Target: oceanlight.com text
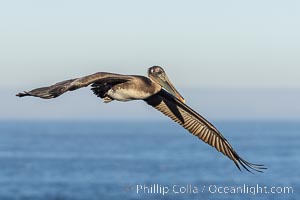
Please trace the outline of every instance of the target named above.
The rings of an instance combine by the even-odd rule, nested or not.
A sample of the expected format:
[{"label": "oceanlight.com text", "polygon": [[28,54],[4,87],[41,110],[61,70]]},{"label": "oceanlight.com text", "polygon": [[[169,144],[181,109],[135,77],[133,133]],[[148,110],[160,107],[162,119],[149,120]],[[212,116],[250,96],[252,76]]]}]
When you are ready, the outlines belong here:
[{"label": "oceanlight.com text", "polygon": [[264,186],[257,184],[253,186],[252,186],[244,184],[241,186],[227,186],[209,185],[208,188],[208,192],[212,194],[249,194],[253,195],[260,194],[292,194],[293,192],[293,187],[289,186]]}]

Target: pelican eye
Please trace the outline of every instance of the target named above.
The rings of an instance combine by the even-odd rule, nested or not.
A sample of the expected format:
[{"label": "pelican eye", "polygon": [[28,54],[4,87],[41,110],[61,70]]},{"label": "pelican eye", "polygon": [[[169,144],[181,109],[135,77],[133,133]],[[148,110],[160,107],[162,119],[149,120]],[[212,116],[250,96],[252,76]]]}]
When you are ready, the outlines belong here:
[{"label": "pelican eye", "polygon": [[164,72],[163,71],[161,68],[157,67],[155,69],[154,67],[154,72],[159,75],[160,75]]}]

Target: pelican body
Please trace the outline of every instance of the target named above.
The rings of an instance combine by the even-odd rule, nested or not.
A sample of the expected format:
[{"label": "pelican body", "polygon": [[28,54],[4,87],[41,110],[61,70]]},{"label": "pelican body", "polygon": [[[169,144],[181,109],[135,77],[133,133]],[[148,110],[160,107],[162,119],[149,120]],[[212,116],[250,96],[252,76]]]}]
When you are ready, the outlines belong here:
[{"label": "pelican body", "polygon": [[114,100],[120,101],[143,100],[149,105],[153,107],[179,124],[188,131],[226,156],[234,162],[239,170],[241,166],[252,174],[252,170],[259,172],[266,168],[262,165],[257,164],[253,164],[241,158],[226,139],[214,126],[198,113],[185,104],[185,100],[176,89],[161,66],[153,66],[148,69],[148,77],[136,75],[124,75],[112,73],[100,72],[79,78],[63,81],[47,87],[43,87],[32,90],[28,92],[18,93],[17,97],[32,96],[47,99],[55,98],[68,91],[72,91],[84,87],[90,86],[95,95],[103,99],[104,103],[108,103]]}]

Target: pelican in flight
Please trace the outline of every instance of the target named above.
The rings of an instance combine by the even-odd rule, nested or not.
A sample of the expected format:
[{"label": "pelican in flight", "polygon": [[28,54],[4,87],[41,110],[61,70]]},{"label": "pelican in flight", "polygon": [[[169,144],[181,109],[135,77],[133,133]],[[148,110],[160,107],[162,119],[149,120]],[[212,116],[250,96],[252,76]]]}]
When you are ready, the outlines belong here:
[{"label": "pelican in flight", "polygon": [[17,94],[16,96],[22,97],[27,96],[32,96],[47,99],[55,98],[68,91],[72,91],[84,87],[91,85],[91,89],[94,93],[94,94],[103,99],[106,104],[114,100],[120,101],[143,100],[148,104],[164,114],[179,124],[191,133],[223,154],[233,161],[239,170],[241,170],[241,166],[248,171],[252,173],[252,170],[259,172],[266,168],[262,165],[257,164],[253,164],[241,158],[222,134],[207,120],[195,111],[185,104],[185,100],[175,88],[167,76],[162,67],[158,66],[153,66],[148,69],[148,77],[136,75],[124,75],[104,72],[100,72],[79,78],[72,79],[60,82],[50,86],[38,88],[30,91]]}]

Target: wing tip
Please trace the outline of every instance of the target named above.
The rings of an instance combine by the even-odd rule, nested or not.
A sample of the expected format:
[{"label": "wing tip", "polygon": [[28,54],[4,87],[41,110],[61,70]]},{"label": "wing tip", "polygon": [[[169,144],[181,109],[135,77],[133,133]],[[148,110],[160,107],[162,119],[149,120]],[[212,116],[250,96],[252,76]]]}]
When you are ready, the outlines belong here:
[{"label": "wing tip", "polygon": [[24,91],[22,92],[24,93],[19,93],[15,95],[18,97],[30,96],[30,94],[28,92]]},{"label": "wing tip", "polygon": [[33,90],[32,90],[28,92],[24,91],[25,92],[16,94],[17,97],[21,97],[30,96],[37,97],[41,98],[46,99],[54,98],[60,95],[61,94],[56,94],[51,92],[50,90],[49,92],[49,87],[43,87],[45,88],[40,88]]},{"label": "wing tip", "polygon": [[[246,170],[251,173],[254,174],[254,172],[264,173],[264,170],[267,170],[267,167],[263,166],[265,165],[259,164],[254,164],[247,161],[239,157],[238,160],[239,164]],[[240,167],[238,167],[240,171],[241,171]]]}]

